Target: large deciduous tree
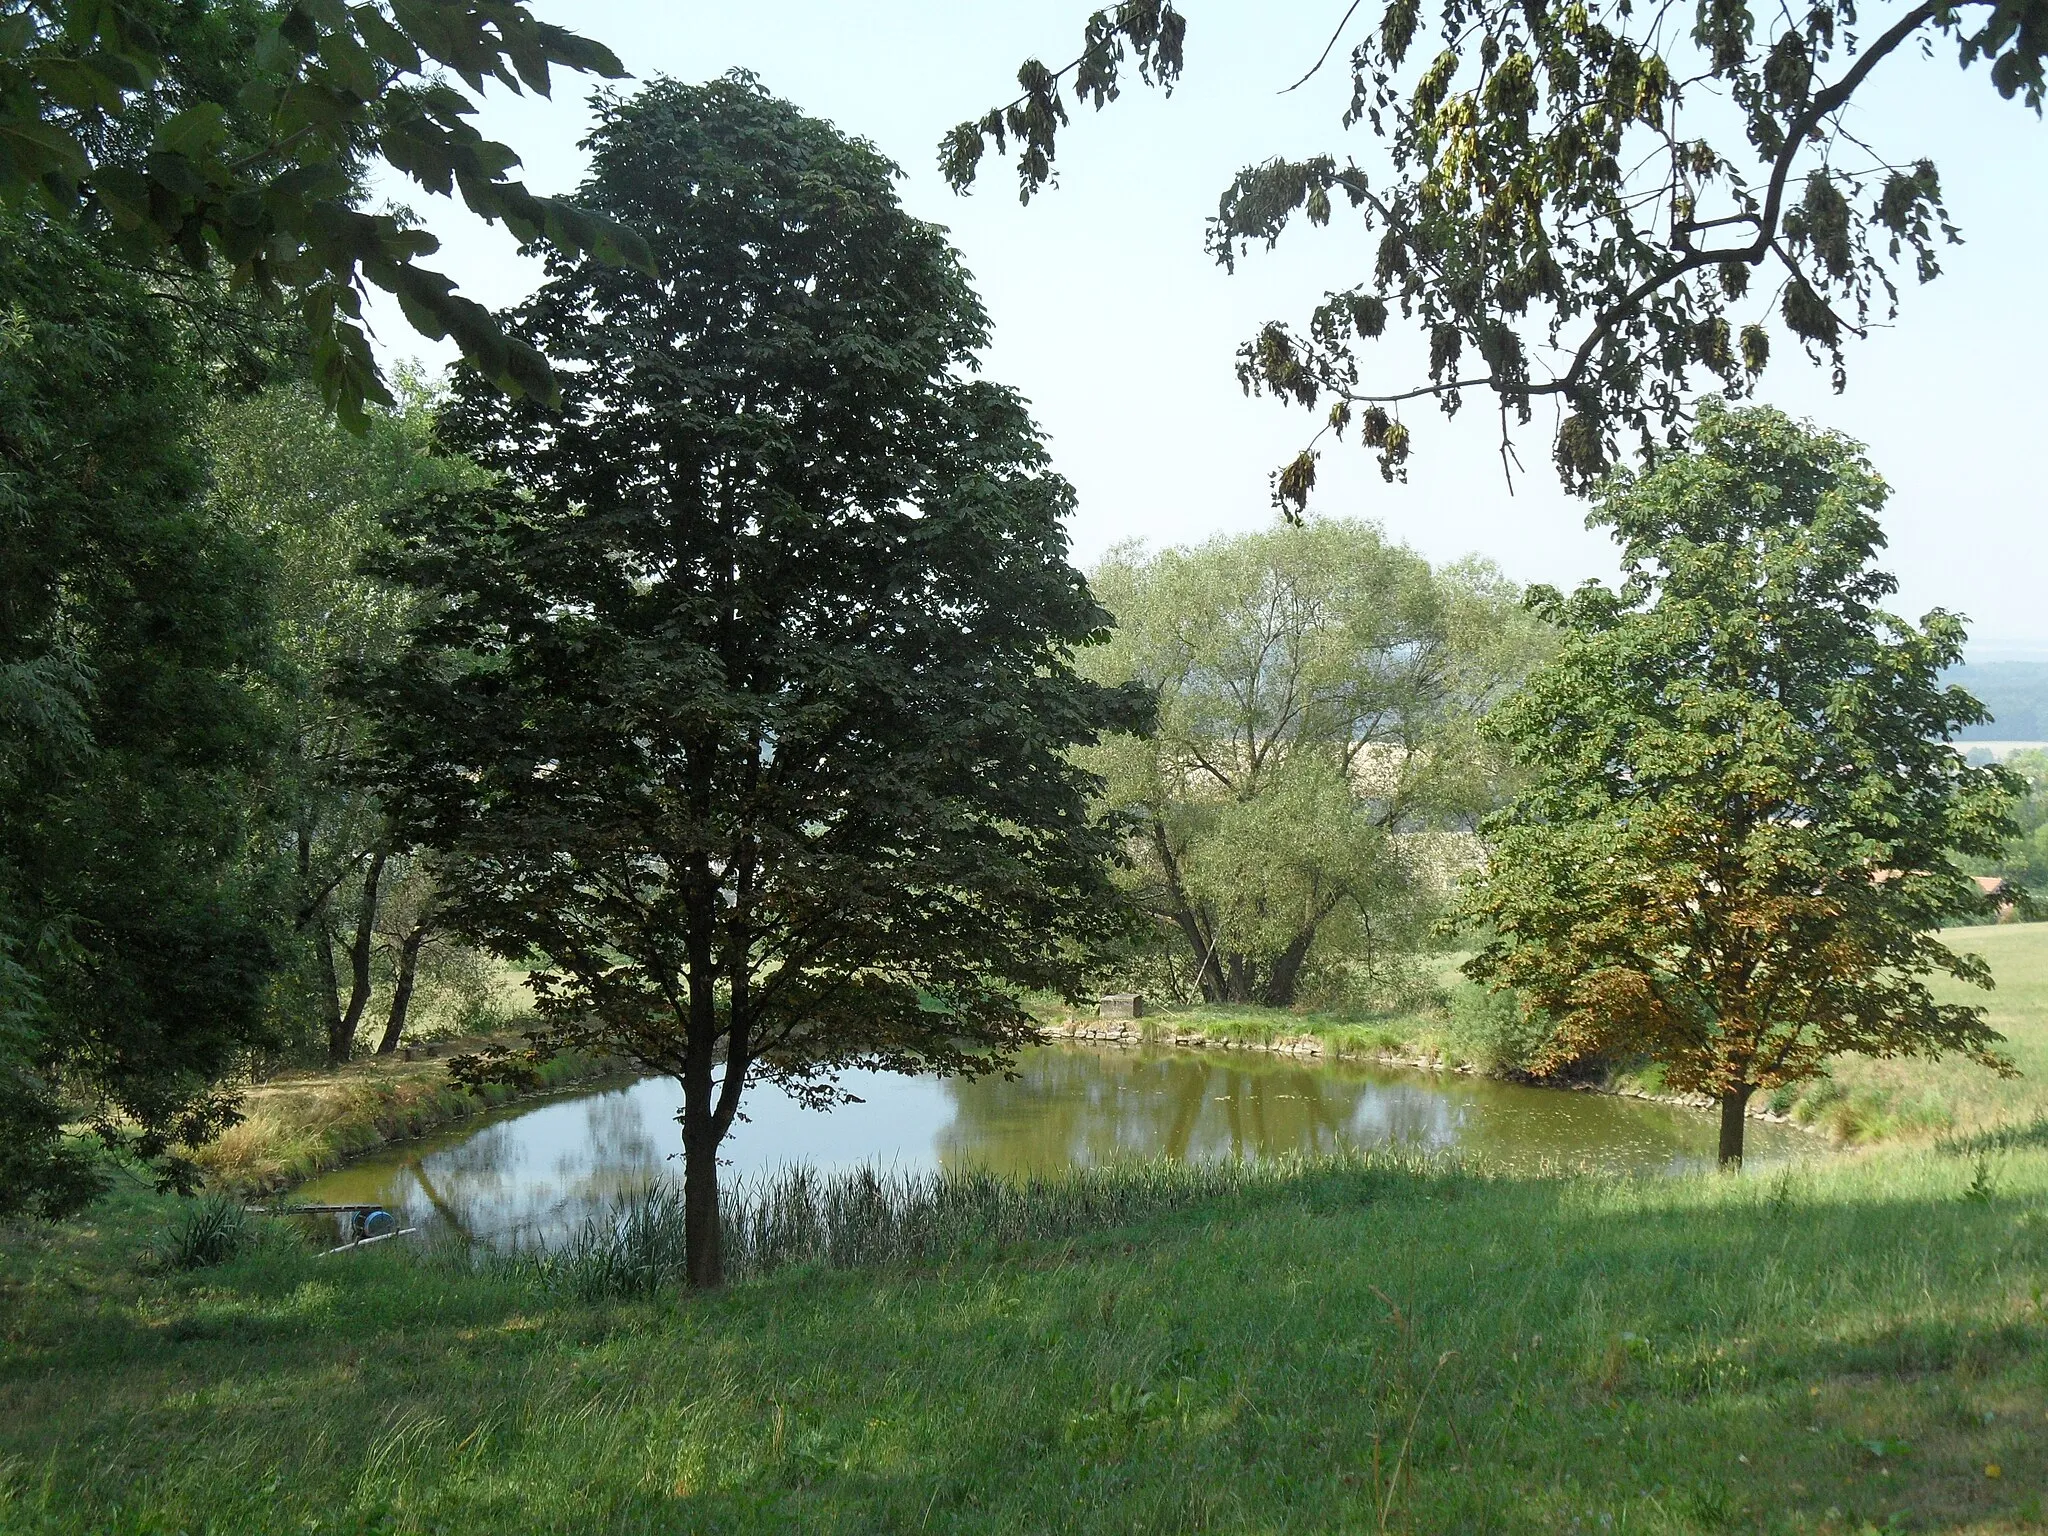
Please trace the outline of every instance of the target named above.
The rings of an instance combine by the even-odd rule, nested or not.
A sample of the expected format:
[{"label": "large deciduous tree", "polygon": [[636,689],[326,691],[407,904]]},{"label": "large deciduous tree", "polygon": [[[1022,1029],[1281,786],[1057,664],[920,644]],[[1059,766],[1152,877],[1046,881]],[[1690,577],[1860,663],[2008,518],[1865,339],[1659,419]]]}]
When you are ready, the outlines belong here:
[{"label": "large deciduous tree", "polygon": [[219,1083],[270,1035],[266,1005],[284,893],[268,815],[280,732],[266,701],[268,567],[261,550],[209,507],[193,438],[203,380],[157,299],[69,229],[36,216],[0,215],[0,491],[0,949],[0,1210],[61,1214],[93,1192],[92,1168],[61,1132],[80,1119],[149,1158],[215,1133],[235,1112]]},{"label": "large deciduous tree", "polygon": [[449,437],[505,476],[504,489],[430,498],[405,522],[407,576],[441,595],[407,658],[373,683],[385,713],[386,777],[420,842],[452,854],[442,897],[459,929],[510,958],[534,957],[542,1050],[573,1043],[618,1053],[681,1082],[689,1279],[720,1282],[717,1153],[756,1078],[828,1104],[840,1068],[985,1072],[1034,1035],[1013,987],[1073,989],[1080,951],[1112,912],[1107,833],[1090,819],[1091,778],[1067,754],[1125,716],[1122,696],[1077,678],[1070,656],[1108,623],[1066,558],[1062,520],[1072,504],[1017,396],[972,376],[988,323],[944,234],[901,210],[889,162],[738,75],[700,87],[667,82],[600,104],[584,201],[647,236],[663,277],[559,258],[511,328],[564,364],[560,416],[466,382],[445,421]]},{"label": "large deciduous tree", "polygon": [[1981,1008],[1935,1001],[1925,979],[1937,973],[1989,987],[1982,960],[1947,949],[1936,933],[1943,919],[1986,903],[1954,856],[1994,857],[2012,832],[2013,776],[1994,766],[1972,767],[1946,743],[1985,714],[1975,698],[1938,678],[1961,655],[1963,625],[1938,609],[1913,626],[1881,608],[1896,582],[1875,566],[1886,489],[1855,445],[1766,410],[1703,409],[1693,448],[1640,477],[1622,475],[1600,494],[1593,520],[1614,528],[1626,577],[1617,591],[1590,582],[1568,598],[1538,588],[1535,604],[1565,635],[1556,658],[1490,716],[1488,727],[1529,776],[1522,794],[1486,824],[1490,861],[1467,906],[1486,941],[1466,970],[1477,979],[1514,988],[1553,1025],[1542,1066],[1588,1056],[1648,1057],[1664,1064],[1670,1085],[1719,1099],[1721,1161],[1741,1161],[1745,1108],[1756,1090],[1802,1081],[1844,1052],[1889,1057],[1956,1052],[2009,1073]]},{"label": "large deciduous tree", "polygon": [[1539,639],[1509,586],[1478,564],[1439,572],[1365,523],[1319,520],[1150,556],[1119,551],[1094,573],[1097,593],[1118,621],[1112,641],[1084,663],[1100,679],[1141,684],[1158,701],[1155,732],[1110,739],[1087,759],[1105,775],[1109,803],[1131,818],[1126,882],[1167,933],[1205,1000],[1289,1005],[1311,971],[1392,957],[1424,941],[1478,816],[1492,807],[1495,786],[1473,728],[1481,710],[1525,673]]},{"label": "large deciduous tree", "polygon": [[[1936,167],[1882,131],[1871,144],[1850,125],[1860,91],[1898,55],[1952,47],[1964,69],[1982,62],[1992,88],[2040,113],[2048,35],[2035,0],[1923,0],[1866,10],[1847,0],[1771,8],[1734,0],[1638,7],[1629,0],[1447,0],[1430,15],[1418,0],[1349,5],[1314,70],[1336,56],[1347,61],[1351,86],[1342,126],[1369,128],[1378,151],[1363,161],[1337,153],[1275,158],[1243,170],[1224,192],[1209,231],[1210,250],[1228,266],[1255,243],[1272,244],[1295,220],[1362,227],[1376,242],[1372,271],[1317,305],[1302,326],[1268,323],[1240,349],[1243,384],[1324,414],[1320,435],[1355,430],[1390,478],[1403,473],[1411,442],[1401,403],[1430,400],[1448,414],[1483,389],[1500,411],[1503,456],[1536,405],[1555,418],[1554,461],[1567,487],[1589,492],[1630,436],[1646,446],[1678,442],[1700,382],[1740,395],[1766,367],[1776,328],[1844,379],[1844,341],[1895,315],[1902,272],[1924,282],[1938,274],[1941,245],[1954,240]],[[1024,197],[1049,180],[1066,89],[1099,107],[1118,94],[1125,61],[1134,56],[1145,80],[1171,87],[1181,73],[1186,24],[1165,0],[1126,0],[1091,17],[1081,53],[1061,71],[1027,61],[1015,102],[956,128],[940,147],[940,167],[959,190],[971,184],[987,144],[1015,142]],[[1418,329],[1428,342],[1427,377],[1387,377],[1365,354],[1391,327]],[[1298,511],[1315,483],[1314,441],[1274,477],[1277,502]]]}]

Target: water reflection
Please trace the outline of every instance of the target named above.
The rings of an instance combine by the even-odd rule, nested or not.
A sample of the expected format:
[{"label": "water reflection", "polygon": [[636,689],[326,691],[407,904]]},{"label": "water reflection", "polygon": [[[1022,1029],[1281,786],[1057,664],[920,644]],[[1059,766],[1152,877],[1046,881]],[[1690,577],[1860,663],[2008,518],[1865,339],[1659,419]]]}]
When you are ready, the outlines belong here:
[{"label": "water reflection", "polygon": [[[1198,1160],[1334,1151],[1362,1145],[1457,1150],[1521,1171],[1585,1167],[1642,1173],[1705,1167],[1713,1152],[1714,1126],[1707,1115],[1627,1100],[1526,1088],[1483,1080],[1260,1056],[1059,1047],[1025,1052],[1014,1078],[967,1082],[857,1074],[847,1084],[864,1102],[823,1114],[804,1110],[772,1089],[757,1089],[726,1150],[730,1169],[741,1174],[798,1162],[829,1168],[868,1163],[989,1168],[1013,1174],[1153,1155]],[[614,1197],[676,1173],[678,1086],[667,1079],[648,1079],[508,1110],[490,1120],[355,1163],[306,1187],[307,1200],[383,1202],[417,1224],[500,1245],[564,1234]],[[1813,1143],[1796,1131],[1758,1124],[1749,1131],[1752,1162],[1813,1154]]]},{"label": "water reflection", "polygon": [[1359,1072],[1260,1058],[1075,1049],[1034,1052],[1022,1062],[1017,1081],[948,1082],[944,1086],[955,1116],[936,1136],[936,1160],[945,1165],[974,1164],[1014,1172],[1154,1156],[1193,1160],[1332,1152],[1345,1147],[1394,1143],[1421,1148],[1450,1147],[1460,1142],[1461,1113],[1434,1077]]}]

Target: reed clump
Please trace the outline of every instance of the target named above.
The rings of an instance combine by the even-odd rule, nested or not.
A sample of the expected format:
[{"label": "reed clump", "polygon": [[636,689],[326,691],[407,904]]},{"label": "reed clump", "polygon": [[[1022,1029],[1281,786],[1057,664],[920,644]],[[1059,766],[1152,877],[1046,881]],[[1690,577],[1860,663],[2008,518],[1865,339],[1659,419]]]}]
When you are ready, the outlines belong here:
[{"label": "reed clump", "polygon": [[[1377,1152],[1330,1157],[1212,1162],[1132,1161],[1015,1178],[986,1170],[855,1169],[829,1174],[801,1164],[742,1180],[726,1191],[721,1202],[722,1256],[729,1281],[750,1281],[796,1265],[855,1268],[946,1259],[977,1249],[1055,1239],[1132,1224],[1197,1205],[1286,1192],[1370,1200],[1375,1185],[1469,1177],[1462,1166],[1433,1156]],[[622,1198],[566,1241],[513,1256],[510,1262],[530,1271],[546,1288],[588,1300],[649,1295],[681,1284],[685,1273],[685,1221],[682,1189],[665,1182]]]}]

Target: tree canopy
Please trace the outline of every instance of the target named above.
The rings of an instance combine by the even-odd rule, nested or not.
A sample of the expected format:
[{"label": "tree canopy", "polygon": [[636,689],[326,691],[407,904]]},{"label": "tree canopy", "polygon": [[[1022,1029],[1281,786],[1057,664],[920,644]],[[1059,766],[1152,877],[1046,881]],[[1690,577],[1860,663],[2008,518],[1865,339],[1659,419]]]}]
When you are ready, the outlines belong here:
[{"label": "tree canopy", "polygon": [[1564,635],[1557,656],[1490,716],[1487,727],[1528,777],[1519,796],[1484,825],[1489,861],[1466,906],[1484,941],[1466,970],[1476,979],[1517,989],[1553,1030],[1539,1067],[1591,1056],[1655,1059],[1673,1088],[1714,1094],[1722,1106],[1721,1158],[1740,1161],[1744,1111],[1752,1092],[1812,1077],[1843,1052],[1887,1057],[1955,1052],[2010,1073],[1982,1008],[1935,1001],[1925,979],[1937,973],[1989,987],[1983,960],[1948,949],[1937,933],[1944,919],[1988,905],[1955,856],[1994,857],[2012,833],[2013,777],[1997,767],[1972,767],[1947,743],[1984,714],[1974,697],[1938,677],[1961,654],[1963,624],[1938,609],[1913,626],[1880,607],[1897,584],[1875,565],[1886,489],[1854,443],[1801,427],[1774,410],[1704,407],[1693,448],[1603,489],[1592,519],[1615,529],[1625,577],[1618,590],[1590,582],[1569,597],[1537,588],[1533,603]]},{"label": "tree canopy", "polygon": [[[270,556],[266,595],[273,626],[269,684],[284,738],[272,803],[294,866],[289,1009],[300,1026],[308,1013],[319,1019],[329,1062],[347,1062],[371,997],[381,914],[389,901],[422,920],[425,871],[395,840],[380,798],[364,779],[370,720],[339,684],[398,654],[420,593],[363,568],[366,558],[390,542],[383,520],[402,503],[434,490],[484,484],[490,478],[471,463],[434,451],[429,393],[415,377],[400,379],[401,407],[369,410],[360,434],[343,430],[305,382],[286,382],[250,395],[215,401],[201,435],[212,476],[208,500],[217,515]],[[427,935],[414,921],[394,944],[402,968],[409,938],[415,958]]]},{"label": "tree canopy", "polygon": [[[1848,124],[1859,90],[1894,55],[1951,46],[1963,68],[1984,64],[1992,88],[2040,113],[2048,32],[2028,0],[1924,0],[1867,16],[1850,0],[1771,10],[1739,0],[1703,0],[1679,10],[1615,0],[1445,0],[1432,16],[1417,0],[1350,6],[1310,75],[1336,56],[1347,64],[1352,86],[1341,124],[1369,129],[1381,151],[1367,161],[1334,153],[1274,158],[1242,170],[1222,195],[1207,240],[1226,267],[1301,219],[1316,227],[1347,219],[1377,240],[1372,272],[1317,304],[1304,325],[1267,323],[1239,351],[1243,386],[1323,414],[1314,440],[1274,477],[1277,503],[1298,512],[1313,489],[1320,437],[1354,430],[1390,478],[1403,474],[1412,441],[1401,404],[1430,399],[1448,415],[1482,389],[1500,412],[1503,457],[1539,402],[1555,402],[1554,463],[1568,488],[1590,493],[1631,437],[1647,451],[1679,443],[1700,385],[1738,396],[1753,388],[1782,332],[1844,382],[1846,340],[1896,315],[1902,273],[1924,283],[1939,273],[1941,246],[1955,241],[1935,164],[1889,144],[1869,144]],[[1126,0],[1089,18],[1081,54],[1061,71],[1028,60],[1015,102],[957,127],[940,146],[941,171],[965,191],[989,145],[1014,144],[1025,198],[1049,180],[1067,89],[1099,108],[1117,96],[1126,62],[1169,90],[1181,72],[1187,26],[1166,0]],[[1427,378],[1386,378],[1368,357],[1397,315],[1428,339]]]},{"label": "tree canopy", "polygon": [[409,322],[429,338],[452,337],[472,363],[501,388],[552,397],[548,365],[528,344],[503,335],[482,306],[456,292],[452,280],[419,264],[439,243],[404,211],[367,212],[360,206],[364,170],[381,161],[433,196],[456,195],[487,222],[503,221],[518,240],[645,265],[648,252],[632,232],[561,199],[538,196],[512,175],[519,157],[469,123],[487,80],[547,96],[558,68],[618,78],[626,72],[608,48],[538,18],[517,0],[287,0],[23,0],[0,18],[0,200],[82,215],[125,261],[147,267],[168,255],[192,271],[219,267],[269,300],[294,299],[323,395],[357,426],[365,401],[392,404],[360,321],[366,282],[395,294]]},{"label": "tree canopy", "polygon": [[0,808],[0,1210],[62,1211],[91,1194],[90,1168],[59,1134],[74,1114],[148,1158],[216,1133],[235,1113],[219,1082],[270,1034],[266,994],[278,951],[282,867],[267,836],[266,803],[280,734],[263,686],[270,659],[266,561],[260,548],[208,508],[194,436],[203,383],[179,332],[139,281],[104,262],[75,231],[35,215],[0,214],[0,454]]},{"label": "tree canopy", "polygon": [[559,415],[465,379],[444,424],[448,437],[504,476],[504,488],[430,496],[403,519],[405,577],[440,596],[406,657],[370,683],[384,715],[384,777],[418,842],[459,856],[443,893],[458,928],[510,958],[543,957],[533,977],[543,1024],[537,1050],[582,1042],[680,1080],[690,1278],[719,1282],[717,1151],[756,1078],[825,1104],[841,1068],[983,1072],[1034,1035],[1014,988],[1073,989],[1080,956],[1113,911],[1104,863],[1111,838],[1089,815],[1093,782],[1068,753],[1129,716],[1120,695],[1077,678],[1071,653],[1099,638],[1108,620],[1066,559],[1062,520],[1072,503],[1017,396],[971,375],[988,323],[943,232],[903,213],[889,162],[737,75],[699,87],[665,81],[601,103],[583,202],[644,232],[662,276],[560,258],[509,328],[563,364]]},{"label": "tree canopy", "polygon": [[1318,520],[1149,556],[1116,552],[1093,575],[1098,594],[1118,622],[1110,643],[1084,659],[1092,676],[1141,685],[1157,699],[1156,731],[1115,737],[1086,758],[1105,776],[1108,803],[1132,819],[1126,885],[1175,942],[1176,962],[1205,1000],[1288,1005],[1318,972],[1326,983],[1351,964],[1384,962],[1424,943],[1459,864],[1473,857],[1471,831],[1498,791],[1475,727],[1481,712],[1524,674],[1541,639],[1509,584],[1477,562],[1440,572],[1366,523]]}]

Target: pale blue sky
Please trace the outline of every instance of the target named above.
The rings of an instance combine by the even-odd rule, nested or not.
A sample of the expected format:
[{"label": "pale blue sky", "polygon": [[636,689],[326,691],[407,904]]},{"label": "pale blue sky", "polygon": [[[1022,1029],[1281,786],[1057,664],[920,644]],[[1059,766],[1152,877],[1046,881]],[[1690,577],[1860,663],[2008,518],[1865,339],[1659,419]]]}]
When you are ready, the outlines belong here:
[{"label": "pale blue sky", "polygon": [[[1346,6],[1339,0],[1182,0],[1189,23],[1187,75],[1171,100],[1138,86],[1101,115],[1083,111],[1063,138],[1061,185],[1020,208],[1008,162],[990,162],[974,195],[956,199],[935,173],[935,145],[947,127],[1004,97],[1018,62],[1034,52],[1056,66],[1072,56],[1090,0],[865,0],[752,0],[742,6],[539,0],[538,12],[608,43],[636,75],[702,79],[741,65],[802,107],[876,143],[904,167],[907,207],[950,228],[996,321],[987,371],[1030,397],[1058,465],[1080,491],[1073,552],[1084,566],[1122,538],[1174,544],[1268,522],[1267,475],[1307,434],[1303,413],[1242,396],[1232,373],[1233,348],[1265,318],[1300,318],[1326,289],[1352,284],[1367,264],[1362,241],[1339,228],[1301,232],[1227,276],[1202,251],[1203,221],[1236,168],[1274,153],[1375,153],[1367,135],[1338,127],[1349,80],[1333,70],[1289,97],[1276,94],[1311,62]],[[1886,523],[1907,613],[1941,605],[1971,616],[1975,657],[2048,657],[2048,497],[2041,486],[2048,397],[2048,128],[1942,54],[1886,61],[1854,128],[1894,160],[1932,155],[1966,240],[1933,286],[1908,289],[1897,326],[1853,347],[1845,396],[1781,338],[1762,398],[1864,439],[1896,492]],[[1555,489],[1541,418],[1521,439],[1527,473],[1509,497],[1494,448],[1494,417],[1475,400],[1455,423],[1412,407],[1417,449],[1408,486],[1385,486],[1364,451],[1340,444],[1324,455],[1319,510],[1370,517],[1434,560],[1483,552],[1517,580],[1564,584],[1613,572],[1607,539],[1582,528],[1584,508]],[[493,95],[480,124],[519,151],[538,190],[569,191],[581,177],[586,85],[570,78],[552,103]],[[407,197],[445,242],[437,262],[470,294],[494,306],[516,300],[538,280],[504,234],[417,192]],[[441,359],[380,305],[377,326],[390,354]],[[1412,343],[1383,343],[1387,379],[1419,377]]]}]

